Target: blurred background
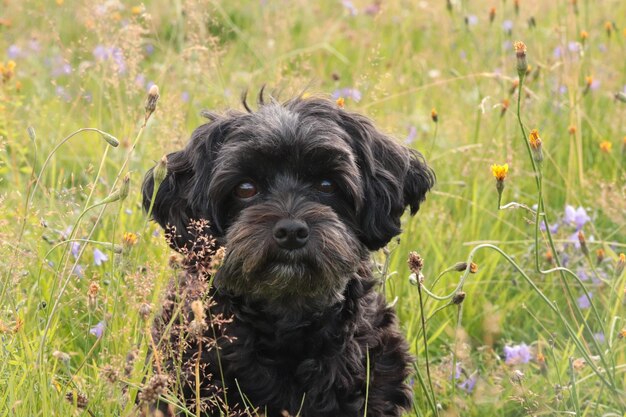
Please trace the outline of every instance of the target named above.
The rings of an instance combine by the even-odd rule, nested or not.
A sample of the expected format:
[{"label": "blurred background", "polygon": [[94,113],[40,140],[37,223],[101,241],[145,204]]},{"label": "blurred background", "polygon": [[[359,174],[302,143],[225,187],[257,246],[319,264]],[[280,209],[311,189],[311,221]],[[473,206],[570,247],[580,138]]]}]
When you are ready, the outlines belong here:
[{"label": "blurred background", "polygon": [[[182,147],[202,120],[200,110],[242,109],[241,95],[247,91],[252,108],[261,87],[281,101],[307,93],[343,100],[346,109],[364,114],[399,141],[422,152],[437,174],[437,184],[415,218],[404,218],[404,233],[385,250],[374,255],[389,303],[394,303],[417,360],[413,383],[416,416],[624,415],[624,293],[623,254],[626,248],[626,3],[618,0],[382,1],[339,0],[189,1],[0,1],[0,264],[4,275],[0,285],[0,388],[0,415],[133,415],[133,398],[151,368],[145,365],[147,325],[158,309],[161,291],[176,273],[168,264],[171,253],[156,225],[148,222],[140,207],[140,186],[144,173],[164,155]],[[542,194],[548,222],[539,224],[536,240],[534,207],[540,199],[526,142],[531,129],[537,129],[543,143]],[[424,257],[424,288],[445,299],[433,298],[410,283],[406,260],[411,250]],[[528,66],[520,98],[514,41],[525,42]],[[116,192],[127,173],[131,173],[128,198],[86,210]],[[501,211],[491,165],[507,163]],[[161,95],[156,108],[144,129],[146,95],[155,83]],[[97,128],[119,139],[120,145],[112,148],[97,131],[82,131],[54,149],[78,128]],[[559,264],[575,273],[539,273]],[[454,264],[474,261],[473,274]],[[518,98],[524,135],[517,120]]]}]

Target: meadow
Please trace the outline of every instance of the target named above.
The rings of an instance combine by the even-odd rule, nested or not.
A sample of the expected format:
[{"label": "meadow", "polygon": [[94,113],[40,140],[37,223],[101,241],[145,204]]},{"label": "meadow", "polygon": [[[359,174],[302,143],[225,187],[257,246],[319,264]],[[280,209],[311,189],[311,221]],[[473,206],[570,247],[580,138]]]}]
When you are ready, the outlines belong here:
[{"label": "meadow", "polygon": [[[436,173],[438,182],[415,217],[404,217],[401,237],[374,256],[388,302],[394,303],[416,359],[414,376],[415,406],[410,416],[626,416],[626,272],[626,2],[615,0],[499,1],[327,0],[175,1],[59,0],[0,1],[0,416],[136,416],[135,398],[153,369],[146,361],[152,317],[158,313],[162,290],[176,274],[162,231],[147,218],[140,205],[142,175],[167,153],[183,147],[194,128],[205,122],[200,111],[242,108],[240,95],[247,90],[252,98],[262,86],[281,101],[301,93],[343,99],[344,108],[366,114],[397,140],[421,151]],[[413,250],[424,259],[424,270],[412,275],[406,261]],[[154,112],[146,111],[146,100],[157,84],[159,96]]]}]

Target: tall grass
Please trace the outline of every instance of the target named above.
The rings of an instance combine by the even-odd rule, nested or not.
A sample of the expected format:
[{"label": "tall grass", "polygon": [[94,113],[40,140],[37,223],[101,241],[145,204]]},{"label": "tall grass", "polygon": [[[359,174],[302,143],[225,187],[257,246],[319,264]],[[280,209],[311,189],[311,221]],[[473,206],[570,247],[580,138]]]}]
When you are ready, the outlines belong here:
[{"label": "tall grass", "polygon": [[[144,172],[165,154],[181,147],[201,120],[199,110],[238,107],[240,92],[265,86],[284,99],[306,90],[344,96],[346,108],[370,115],[381,128],[425,154],[439,181],[415,218],[405,217],[402,236],[373,258],[379,262],[387,299],[394,303],[416,359],[414,416],[624,415],[626,325],[624,321],[625,279],[620,253],[626,252],[626,60],[626,5],[618,1],[498,2],[437,2],[295,1],[223,2],[198,0],[127,3],[58,0],[52,3],[6,1],[0,11],[0,226],[2,278],[0,287],[0,415],[134,415],[136,394],[153,372],[147,358],[149,322],[159,309],[161,292],[175,272],[167,265],[171,254],[158,227],[147,221],[140,205],[140,182]],[[490,166],[505,163],[510,166],[500,201]],[[411,279],[406,257],[414,250],[423,258],[422,279]],[[530,68],[518,74],[514,40],[525,41]],[[155,113],[146,119],[145,98],[155,82],[162,94]],[[528,140],[532,129],[540,131],[543,161],[539,163]],[[130,174],[128,197],[115,200],[125,175]]]}]

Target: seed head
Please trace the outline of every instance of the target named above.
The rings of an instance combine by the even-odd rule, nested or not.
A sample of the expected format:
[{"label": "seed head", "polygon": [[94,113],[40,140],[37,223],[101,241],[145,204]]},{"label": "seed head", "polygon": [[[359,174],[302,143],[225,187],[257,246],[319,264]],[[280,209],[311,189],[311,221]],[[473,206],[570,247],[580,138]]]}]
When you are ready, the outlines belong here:
[{"label": "seed head", "polygon": [[164,393],[167,388],[169,381],[167,376],[158,374],[154,374],[148,382],[143,388],[139,394],[139,401],[143,404],[152,404],[156,402],[160,395]]},{"label": "seed head", "polygon": [[65,398],[71,403],[75,404],[77,408],[81,409],[85,409],[88,405],[88,401],[87,396],[83,393],[76,391],[71,391],[66,394]]},{"label": "seed head", "polygon": [[409,253],[408,263],[409,267],[412,272],[418,275],[421,271],[423,267],[423,260],[421,256],[417,253],[413,251]]}]

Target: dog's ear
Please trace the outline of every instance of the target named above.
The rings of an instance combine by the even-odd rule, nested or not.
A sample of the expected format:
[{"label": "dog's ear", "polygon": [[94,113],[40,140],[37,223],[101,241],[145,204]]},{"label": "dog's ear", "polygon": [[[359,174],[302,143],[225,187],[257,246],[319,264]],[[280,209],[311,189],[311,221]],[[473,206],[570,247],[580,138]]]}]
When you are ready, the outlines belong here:
[{"label": "dog's ear", "polygon": [[434,185],[435,179],[434,173],[426,164],[422,155],[418,152],[402,146],[376,129],[370,120],[358,114],[346,112],[340,109],[341,123],[353,142],[352,146],[357,154],[357,160],[361,173],[364,189],[364,203],[359,213],[360,229],[360,239],[372,251],[384,246],[395,236],[400,233],[400,219],[406,207],[410,207],[411,214],[415,214],[429,189]]},{"label": "dog's ear", "polygon": [[[175,227],[175,234],[170,242],[173,249],[178,250],[192,243],[193,237],[187,230],[190,220],[207,219],[211,225],[213,219],[210,212],[210,206],[207,193],[211,170],[216,152],[215,147],[221,145],[222,139],[221,130],[218,125],[219,121],[201,126],[195,130],[190,141],[184,149],[167,155],[167,175],[160,185],[152,202],[154,188],[153,167],[145,175],[142,189],[144,210],[148,212],[152,203],[151,217],[165,229],[171,226]],[[211,229],[210,234],[215,235]]]}]

